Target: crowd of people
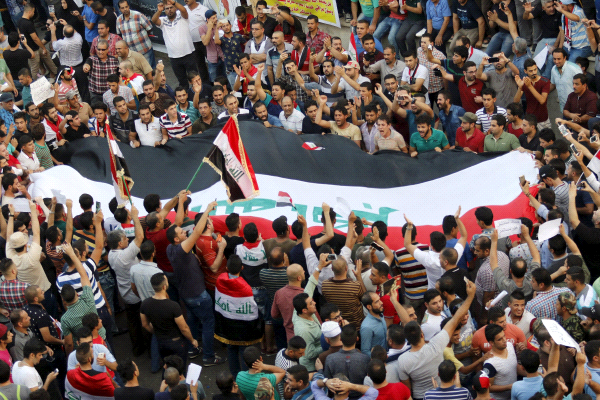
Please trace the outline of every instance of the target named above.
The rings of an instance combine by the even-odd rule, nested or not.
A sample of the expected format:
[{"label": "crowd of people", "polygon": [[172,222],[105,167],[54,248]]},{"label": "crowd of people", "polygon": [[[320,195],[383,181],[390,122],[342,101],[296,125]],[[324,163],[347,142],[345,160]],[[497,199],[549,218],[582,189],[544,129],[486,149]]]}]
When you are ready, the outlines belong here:
[{"label": "crowd of people", "polygon": [[[600,147],[599,59],[600,24],[592,1],[555,1],[471,0],[337,1],[339,15],[355,29],[353,47],[320,29],[318,17],[309,15],[304,26],[288,7],[254,0],[234,10],[235,18],[225,19],[195,0],[159,2],[152,17],[131,9],[128,0],[100,1],[8,1],[0,34],[0,158],[2,193],[0,222],[0,395],[5,400],[89,399],[204,400],[203,377],[211,373],[221,393],[215,399],[297,400],[496,399],[594,399],[600,394],[600,184],[589,164]],[[112,199],[107,217],[84,187],[78,200],[82,213],[73,216],[73,199],[30,198],[30,175],[69,162],[69,149],[85,138],[109,134],[125,145],[160,147],[223,123],[232,116],[279,129],[279,134],[335,134],[351,140],[369,155],[388,150],[411,156],[452,149],[478,153],[517,151],[531,153],[539,170],[539,182],[516,182],[535,210],[535,220],[522,217],[520,235],[499,238],[491,208],[476,208],[477,232],[468,232],[458,212],[445,218],[424,244],[417,241],[417,228],[406,215],[402,249],[389,249],[387,224],[350,214],[345,235],[335,230],[338,214],[323,202],[322,232],[310,236],[304,215],[289,224],[285,215],[272,221],[272,231],[265,232],[233,212],[224,219],[226,228],[218,231],[211,218],[216,202],[194,216],[188,191],[182,190],[163,204],[155,192],[144,197],[145,215]],[[159,392],[140,386],[137,359],[149,356],[151,372],[163,374]],[[176,82],[168,82],[164,61],[155,53],[150,37],[154,28],[161,30]],[[30,85],[42,77],[55,78],[54,97],[35,105]],[[559,235],[538,241],[538,226],[550,220],[561,220]],[[127,332],[132,346],[117,354],[113,335]],[[186,376],[188,360],[206,367],[199,378]],[[549,94],[556,90],[561,114],[557,115],[548,108]],[[126,331],[115,324],[119,312],[127,322]],[[569,335],[558,342],[552,339],[561,328]],[[227,371],[216,374],[210,368],[227,363]],[[596,56],[594,76],[587,57]]]}]

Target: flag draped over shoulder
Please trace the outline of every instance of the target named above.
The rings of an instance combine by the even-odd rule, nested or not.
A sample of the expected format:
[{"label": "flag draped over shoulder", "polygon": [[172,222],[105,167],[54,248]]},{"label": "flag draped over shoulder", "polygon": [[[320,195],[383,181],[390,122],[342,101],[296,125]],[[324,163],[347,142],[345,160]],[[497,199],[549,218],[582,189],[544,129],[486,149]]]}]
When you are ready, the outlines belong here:
[{"label": "flag draped over shoulder", "polygon": [[[115,190],[115,196],[119,205],[126,203],[129,198],[134,182],[130,175],[128,168],[122,153],[114,137],[107,120],[106,123],[106,134],[110,155],[110,162],[112,179]],[[96,122],[96,132],[100,132],[97,120]]]},{"label": "flag draped over shoulder", "polygon": [[109,400],[114,398],[114,388],[109,377],[104,373],[91,376],[85,373],[79,368],[75,368],[75,369],[68,371],[65,381],[65,398],[69,400],[79,400],[83,399],[90,400]]},{"label": "flag draped over shoulder", "polygon": [[233,279],[230,278],[228,273],[223,273],[217,279],[215,287],[215,332],[214,337],[223,343],[235,345],[251,345],[260,342],[263,336],[262,332],[257,303],[255,302],[252,289],[246,281],[240,277]]},{"label": "flag draped over shoulder", "polygon": [[226,187],[228,195],[228,199],[229,203],[251,199],[259,194],[259,190],[257,180],[251,163],[241,138],[236,116],[232,116],[217,136],[209,153],[204,159],[221,177],[221,180]]}]

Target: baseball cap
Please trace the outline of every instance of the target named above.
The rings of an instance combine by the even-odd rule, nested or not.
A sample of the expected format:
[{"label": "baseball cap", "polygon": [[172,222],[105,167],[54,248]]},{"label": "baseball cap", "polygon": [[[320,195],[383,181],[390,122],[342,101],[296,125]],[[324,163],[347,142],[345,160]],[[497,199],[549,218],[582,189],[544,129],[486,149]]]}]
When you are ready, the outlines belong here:
[{"label": "baseball cap", "polygon": [[254,393],[255,400],[271,400],[274,394],[274,390],[272,385],[270,381],[266,378],[262,376],[259,381]]},{"label": "baseball cap", "polygon": [[2,324],[0,324],[0,338],[4,336],[7,333],[8,329],[6,325]]},{"label": "baseball cap", "polygon": [[69,100],[74,98],[77,97],[77,93],[73,90],[71,90],[65,94],[66,99],[68,99]]},{"label": "baseball cap", "polygon": [[346,68],[353,68],[358,69],[360,68],[358,62],[354,61],[350,61],[343,67]]},{"label": "baseball cap", "polygon": [[283,216],[281,216],[277,218],[272,222],[272,228],[275,233],[279,236],[285,234],[289,229],[287,221],[287,217]]},{"label": "baseball cap", "polygon": [[463,122],[471,123],[475,123],[478,119],[476,115],[475,114],[470,112],[467,112],[461,117],[458,118]]},{"label": "baseball cap", "polygon": [[600,320],[600,304],[595,304],[591,307],[584,307],[579,311],[580,315],[582,315],[593,320]]},{"label": "baseball cap", "polygon": [[218,14],[213,10],[210,9],[205,12],[205,18],[208,19],[212,17],[212,16]]},{"label": "baseball cap", "polygon": [[549,165],[544,165],[539,169],[539,173],[540,179],[543,179],[547,177],[552,174],[552,175],[556,172],[555,168]]},{"label": "baseball cap", "polygon": [[573,0],[562,0],[560,1],[562,5],[568,5],[573,4],[576,2]]},{"label": "baseball cap", "polygon": [[10,101],[14,101],[14,97],[12,93],[6,92],[5,92],[0,95],[0,101],[1,103],[5,103]]},{"label": "baseball cap", "polygon": [[577,306],[577,301],[574,295],[570,292],[563,292],[559,294],[558,299],[561,305],[565,307],[570,314],[576,314],[578,311],[576,304]]},{"label": "baseball cap", "polygon": [[489,381],[490,377],[487,371],[483,370],[475,374],[475,375],[473,379],[473,386],[476,391],[482,391],[482,389],[487,389],[491,386]]},{"label": "baseball cap", "polygon": [[22,247],[28,244],[29,238],[27,235],[22,232],[15,232],[9,237],[9,241],[8,244],[9,248],[14,249]]},{"label": "baseball cap", "polygon": [[337,336],[341,334],[341,329],[338,323],[334,321],[327,321],[322,324],[322,331],[323,335],[327,338],[332,338]]}]

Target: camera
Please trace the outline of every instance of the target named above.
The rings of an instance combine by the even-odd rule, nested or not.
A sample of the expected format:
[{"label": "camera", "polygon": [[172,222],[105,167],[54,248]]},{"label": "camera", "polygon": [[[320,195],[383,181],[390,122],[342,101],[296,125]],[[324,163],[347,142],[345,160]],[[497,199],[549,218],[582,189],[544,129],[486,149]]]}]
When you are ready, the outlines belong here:
[{"label": "camera", "polygon": [[364,56],[364,60],[370,62],[374,61],[375,59],[375,54],[373,53],[365,53]]}]

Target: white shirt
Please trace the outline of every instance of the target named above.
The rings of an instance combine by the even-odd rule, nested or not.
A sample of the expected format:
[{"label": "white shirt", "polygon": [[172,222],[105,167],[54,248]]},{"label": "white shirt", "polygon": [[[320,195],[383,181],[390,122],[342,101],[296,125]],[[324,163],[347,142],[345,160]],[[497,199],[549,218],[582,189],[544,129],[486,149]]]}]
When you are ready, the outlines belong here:
[{"label": "white shirt", "polygon": [[[355,89],[349,84],[346,82],[345,78],[341,78],[338,87],[338,91],[345,91],[346,100],[350,100],[360,96],[360,92]],[[355,82],[360,85],[362,83],[371,81],[368,78],[361,75],[360,74]]]},{"label": "white shirt", "polygon": [[440,314],[439,316],[435,316],[426,311],[423,320],[421,327],[424,336],[424,340],[428,342],[439,332],[441,331],[441,323],[444,319],[444,315]]},{"label": "white shirt", "polygon": [[[408,68],[410,67],[405,67],[402,74],[401,81],[406,82],[409,84],[414,84],[414,82],[411,82],[411,77],[415,79],[425,79],[423,84],[425,88],[429,88],[429,72],[426,66],[419,63],[415,71]],[[426,98],[429,96],[425,96]]]},{"label": "white shirt", "polygon": [[12,372],[12,378],[14,383],[16,384],[25,386],[30,389],[39,389],[43,387],[43,382],[39,374],[35,368],[27,365],[23,361],[18,361],[13,365]]},{"label": "white shirt", "polygon": [[36,170],[40,168],[40,163],[38,158],[35,152],[32,154],[32,157],[27,156],[22,150],[17,158],[18,160],[22,166],[31,171]]},{"label": "white shirt", "polygon": [[[426,269],[428,281],[428,289],[432,289],[435,288],[435,284],[441,277],[445,271],[440,265],[439,254],[441,254],[431,250],[427,251],[423,251],[417,248],[414,253],[414,258]],[[458,254],[457,260],[461,258],[465,248],[459,243],[457,242],[454,247]]]},{"label": "white shirt", "polygon": [[208,8],[201,4],[197,3],[197,7],[193,10],[190,9],[188,5],[184,6],[188,14],[188,18],[189,28],[193,43],[201,42],[201,37],[199,33],[198,29],[202,22],[206,22],[205,14]]},{"label": "white shirt", "polygon": [[141,76],[136,76],[135,78],[130,80],[130,82],[133,87],[138,95],[142,93],[143,93],[143,83],[145,80],[145,78],[144,77],[140,75]]},{"label": "white shirt", "polygon": [[61,65],[66,66],[75,66],[81,64],[83,61],[83,57],[81,52],[83,40],[80,34],[74,31],[74,35],[70,38],[65,37],[65,38],[52,42],[52,46],[55,51],[59,53],[59,58]]},{"label": "white shirt", "polygon": [[[226,110],[219,114],[217,118],[219,119],[228,118],[230,117],[229,112]],[[249,110],[248,110],[244,108],[238,108],[238,113],[236,114],[249,114]]]},{"label": "white shirt", "polygon": [[152,117],[152,121],[148,124],[143,123],[140,118],[134,121],[136,131],[138,135],[140,142],[142,146],[149,146],[154,147],[155,142],[162,140],[162,135],[158,117]]},{"label": "white shirt", "polygon": [[287,130],[292,130],[294,133],[302,131],[302,122],[304,118],[304,114],[296,109],[294,109],[291,115],[286,118],[284,110],[280,112],[279,119],[283,126]]},{"label": "white shirt", "polygon": [[511,311],[510,307],[506,307],[505,310],[506,321],[516,326],[522,330],[528,340],[532,335],[531,326],[533,321],[537,318],[530,312],[524,309],[521,319],[516,323],[510,318]]},{"label": "white shirt", "polygon": [[188,20],[182,17],[180,11],[177,11],[175,18],[171,21],[167,16],[160,17],[161,25],[158,27],[163,31],[163,35],[169,58],[180,58],[190,54],[195,50],[190,33],[189,23]]}]

